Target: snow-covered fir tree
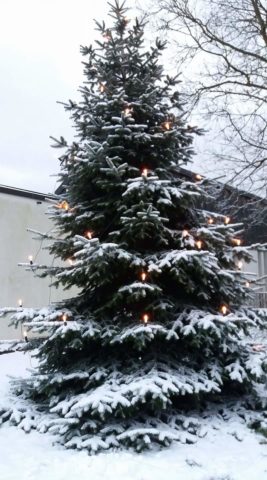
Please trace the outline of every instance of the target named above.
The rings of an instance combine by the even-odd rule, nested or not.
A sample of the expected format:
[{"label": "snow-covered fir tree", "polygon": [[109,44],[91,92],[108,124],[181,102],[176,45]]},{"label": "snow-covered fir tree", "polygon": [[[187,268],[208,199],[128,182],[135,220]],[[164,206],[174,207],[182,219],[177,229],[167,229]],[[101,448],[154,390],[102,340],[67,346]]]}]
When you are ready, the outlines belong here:
[{"label": "snow-covered fir tree", "polygon": [[193,153],[192,144],[193,134],[201,133],[197,128],[186,125],[176,79],[164,75],[159,60],[165,46],[159,39],[149,51],[144,48],[144,21],[128,20],[126,7],[116,1],[110,6],[111,27],[97,23],[100,38],[94,47],[82,47],[85,80],[80,89],[81,99],[78,103],[71,101],[64,106],[71,115],[76,131],[77,140],[69,145],[62,137],[55,145],[62,148],[60,182],[64,192],[50,212],[56,224],[55,232],[48,236],[51,241],[50,252],[63,261],[58,267],[43,267],[34,263],[30,267],[42,276],[54,276],[54,284],[69,288],[76,285],[79,292],[74,298],[42,309],[4,309],[1,313],[14,312],[14,322],[21,323],[29,329],[43,334],[43,338],[29,341],[28,348],[38,347],[39,368],[26,380],[15,383],[17,392],[25,402],[24,407],[16,412],[1,412],[2,418],[23,426],[29,405],[35,406],[27,428],[56,432],[65,446],[93,451],[112,448],[133,447],[139,451],[155,444],[168,445],[174,440],[193,441],[197,426],[189,415],[192,408],[203,409],[207,403],[230,397],[237,400],[251,398],[266,381],[266,353],[254,344],[249,331],[254,328],[264,328],[264,320],[257,312],[241,308],[249,292],[249,284],[242,270],[242,261],[249,260],[249,253],[241,244],[240,225],[231,224],[230,218],[201,209],[206,185],[200,180],[185,181],[179,169],[189,162]]}]

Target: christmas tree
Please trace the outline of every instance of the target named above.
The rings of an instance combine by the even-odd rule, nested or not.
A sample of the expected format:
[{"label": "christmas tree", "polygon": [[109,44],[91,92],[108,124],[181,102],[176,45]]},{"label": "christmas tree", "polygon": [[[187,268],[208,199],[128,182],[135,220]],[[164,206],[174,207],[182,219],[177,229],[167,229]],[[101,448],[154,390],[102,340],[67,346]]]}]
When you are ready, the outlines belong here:
[{"label": "christmas tree", "polygon": [[15,383],[17,392],[35,412],[28,415],[25,408],[15,413],[2,412],[2,417],[18,425],[57,433],[65,446],[93,451],[112,448],[133,447],[139,451],[156,444],[168,445],[174,440],[193,442],[198,426],[189,414],[192,409],[203,409],[207,403],[230,397],[236,400],[252,398],[266,380],[266,353],[253,343],[250,333],[253,328],[264,328],[264,319],[256,312],[241,307],[248,295],[249,284],[242,270],[242,262],[249,260],[249,253],[241,244],[240,225],[234,225],[228,217],[213,213],[201,207],[205,193],[205,184],[200,177],[186,182],[179,169],[188,163],[193,155],[192,142],[194,134],[202,133],[196,128],[185,124],[184,109],[177,87],[178,79],[165,76],[158,60],[166,45],[158,40],[148,51],[144,47],[144,21],[128,20],[126,7],[116,1],[110,5],[111,27],[97,23],[100,38],[95,47],[82,47],[85,80],[80,89],[81,101],[64,104],[75,125],[77,140],[69,145],[62,137],[54,146],[62,147],[60,182],[63,192],[58,202],[51,208],[56,227],[54,233],[49,236],[51,253],[63,261],[59,266],[45,267],[31,262],[31,268],[43,276],[53,275],[55,285],[63,285],[66,289],[77,286],[78,294],[69,300],[41,309],[4,309],[2,313],[14,311],[15,321],[44,336],[28,342],[29,349],[38,346],[39,367],[28,379]]}]

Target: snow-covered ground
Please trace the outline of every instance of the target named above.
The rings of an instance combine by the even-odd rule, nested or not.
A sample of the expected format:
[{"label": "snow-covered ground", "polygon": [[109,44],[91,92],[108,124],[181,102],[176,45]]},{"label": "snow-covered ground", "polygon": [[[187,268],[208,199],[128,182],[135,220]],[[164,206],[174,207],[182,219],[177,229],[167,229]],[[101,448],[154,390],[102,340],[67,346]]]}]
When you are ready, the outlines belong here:
[{"label": "snow-covered ground", "polygon": [[[35,432],[27,434],[17,428],[5,425],[0,428],[0,476],[1,480],[116,480],[248,480],[267,480],[267,446],[261,437],[248,430],[241,422],[221,423],[217,422],[218,429],[211,429],[206,437],[199,440],[197,444],[191,445],[185,445],[177,444],[163,451],[138,454],[129,452],[100,454],[96,456],[88,456],[85,452],[69,451],[54,444],[55,438],[49,435]],[[32,364],[29,354],[17,353],[0,355],[0,406],[13,401],[10,397],[8,375],[25,375]]]}]

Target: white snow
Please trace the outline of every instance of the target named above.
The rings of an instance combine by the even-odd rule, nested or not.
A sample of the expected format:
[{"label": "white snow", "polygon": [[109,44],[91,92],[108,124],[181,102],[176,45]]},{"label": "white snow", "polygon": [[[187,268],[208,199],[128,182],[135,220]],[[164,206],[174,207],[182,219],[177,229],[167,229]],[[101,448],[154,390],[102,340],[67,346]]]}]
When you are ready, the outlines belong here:
[{"label": "white snow", "polygon": [[[62,447],[54,444],[55,438],[50,435],[34,432],[27,434],[17,428],[5,425],[0,428],[0,480],[89,480],[161,480],[227,480],[267,480],[267,449],[263,438],[248,430],[246,426],[238,421],[232,421],[224,422],[214,419],[213,426],[205,437],[198,440],[196,444],[190,445],[178,444],[164,450],[140,454],[130,452],[106,453],[93,456],[88,456],[86,452],[78,452],[74,450],[66,450]],[[17,352],[0,356],[0,406],[8,402],[12,403],[12,396],[9,390],[9,383],[7,375],[28,375],[27,369],[32,367],[33,361],[28,354]]]}]

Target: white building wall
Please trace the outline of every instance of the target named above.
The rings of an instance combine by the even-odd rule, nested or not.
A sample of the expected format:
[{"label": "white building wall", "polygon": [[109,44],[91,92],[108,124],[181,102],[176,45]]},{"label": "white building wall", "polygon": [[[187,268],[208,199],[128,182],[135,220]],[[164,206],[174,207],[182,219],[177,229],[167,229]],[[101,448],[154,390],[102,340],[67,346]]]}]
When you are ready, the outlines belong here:
[{"label": "white building wall", "polygon": [[264,248],[258,248],[253,254],[255,259],[256,271],[258,282],[253,288],[254,296],[252,304],[256,307],[260,307],[267,308],[267,250]]},{"label": "white building wall", "polygon": [[[30,198],[0,192],[0,307],[12,307],[18,305],[18,299],[22,299],[23,306],[36,307],[46,306],[51,302],[59,300],[70,295],[70,294],[54,287],[49,288],[49,280],[35,277],[32,272],[26,271],[24,267],[19,267],[17,263],[24,262],[28,262],[28,256],[32,254],[34,259],[39,250],[36,261],[43,264],[51,264],[52,258],[47,251],[41,248],[41,242],[32,238],[33,234],[27,232],[27,228],[32,228],[42,232],[47,232],[51,229],[53,225],[51,221],[45,213],[49,205],[47,201],[40,201]],[[20,330],[9,327],[9,320],[4,317],[0,317],[0,339],[21,338],[22,334]]]},{"label": "white building wall", "polygon": [[251,273],[251,279],[254,279],[259,276],[258,254],[257,250],[250,251],[253,257],[253,260],[249,263],[244,265],[244,271],[249,273],[250,275]]},{"label": "white building wall", "polygon": [[248,273],[248,279],[251,273],[251,280],[263,278],[259,285],[257,289],[258,291],[265,292],[267,291],[267,250],[263,248],[258,248],[260,249],[250,251],[253,257],[253,259],[249,264],[245,264],[244,271]]},{"label": "white building wall", "polygon": [[257,251],[258,277],[262,278],[262,282],[261,291],[267,292],[267,250],[262,248],[263,249],[259,248]]}]

